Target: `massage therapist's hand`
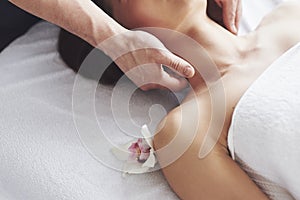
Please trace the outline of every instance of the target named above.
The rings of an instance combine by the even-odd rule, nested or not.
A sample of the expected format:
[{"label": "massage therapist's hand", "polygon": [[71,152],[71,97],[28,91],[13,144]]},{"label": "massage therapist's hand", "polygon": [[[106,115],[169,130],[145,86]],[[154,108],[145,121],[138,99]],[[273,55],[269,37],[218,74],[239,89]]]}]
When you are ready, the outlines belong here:
[{"label": "massage therapist's hand", "polygon": [[215,0],[215,1],[218,5],[218,6],[222,8],[223,17],[223,21],[225,25],[228,30],[235,34],[237,34],[239,26],[239,24],[242,14],[242,0]]},{"label": "massage therapist's hand", "polygon": [[[147,33],[140,31],[128,31],[119,24],[91,1],[87,0],[32,0],[28,1],[20,0],[8,0],[23,9],[31,13],[55,24],[69,31],[85,40],[93,46],[98,47],[114,60],[117,57],[116,64],[133,80],[133,82],[145,90],[156,88],[166,87],[173,90],[179,90],[184,88],[188,82],[183,78],[176,78],[164,72],[161,65],[164,65],[174,70],[188,78],[194,76],[194,69],[186,62],[168,51],[157,38]],[[109,38],[125,32],[118,40],[114,40],[109,46],[98,46]],[[120,51],[122,53],[129,52],[124,56],[117,58]],[[148,64],[133,71],[134,67],[143,65]],[[141,50],[131,52],[132,49],[139,49]],[[141,85],[152,82],[153,84]]]},{"label": "massage therapist's hand", "polygon": [[[183,89],[187,86],[187,80],[183,77],[189,78],[193,76],[195,72],[193,67],[187,62],[171,53],[155,36],[143,31],[133,31],[125,30],[124,32],[108,39],[100,44],[99,43],[99,48],[112,58],[122,71],[139,87],[143,90],[147,90],[159,88],[167,88],[176,91]],[[171,74],[167,73],[162,66],[164,65],[176,73]]]}]

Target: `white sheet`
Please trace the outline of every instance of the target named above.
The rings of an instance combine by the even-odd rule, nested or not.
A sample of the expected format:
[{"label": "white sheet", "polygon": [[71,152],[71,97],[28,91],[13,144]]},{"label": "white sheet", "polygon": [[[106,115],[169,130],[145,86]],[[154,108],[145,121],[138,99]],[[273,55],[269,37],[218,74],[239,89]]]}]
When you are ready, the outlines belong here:
[{"label": "white sheet", "polygon": [[[42,200],[64,199],[68,200],[123,199],[177,199],[176,195],[171,191],[160,172],[141,175],[135,175],[124,178],[120,172],[110,169],[94,159],[81,144],[72,117],[72,90],[75,74],[72,70],[68,69],[61,60],[56,49],[58,32],[58,28],[48,23],[42,23],[37,25],[22,37],[16,40],[0,54],[0,163],[0,198],[11,200]],[[110,107],[110,102],[112,87],[99,86],[96,96],[98,118],[106,131],[112,132],[109,137],[115,143],[127,142],[129,137],[125,136],[114,122]],[[173,98],[157,92],[146,94],[137,91],[131,101],[132,117],[138,125],[149,122],[148,110],[153,104],[158,103],[164,105],[167,110],[176,104]],[[241,33],[246,32],[252,29],[270,6],[277,3],[270,0],[259,1],[259,5],[254,4],[252,0],[244,0],[245,14]],[[156,116],[156,121],[153,125],[166,113],[161,109],[154,109],[152,114]],[[91,120],[83,114],[83,119]],[[114,159],[112,155],[106,159]],[[120,97],[120,107],[123,101]],[[124,116],[123,121],[129,120]]]}]

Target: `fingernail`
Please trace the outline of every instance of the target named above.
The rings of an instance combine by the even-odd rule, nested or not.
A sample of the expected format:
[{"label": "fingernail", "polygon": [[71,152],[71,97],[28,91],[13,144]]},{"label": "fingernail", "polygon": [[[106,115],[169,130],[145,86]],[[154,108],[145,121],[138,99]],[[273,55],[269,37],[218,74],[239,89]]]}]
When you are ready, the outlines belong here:
[{"label": "fingernail", "polygon": [[235,34],[237,34],[238,31],[237,30],[236,26],[234,25],[233,24],[232,29]]},{"label": "fingernail", "polygon": [[188,77],[192,76],[193,75],[193,71],[194,71],[192,67],[188,66],[187,66],[184,72],[184,75]]}]

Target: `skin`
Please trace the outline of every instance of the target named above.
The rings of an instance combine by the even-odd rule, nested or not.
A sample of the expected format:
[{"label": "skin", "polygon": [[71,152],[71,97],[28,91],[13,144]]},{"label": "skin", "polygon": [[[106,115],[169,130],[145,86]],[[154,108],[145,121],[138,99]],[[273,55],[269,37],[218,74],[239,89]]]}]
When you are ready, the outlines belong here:
[{"label": "skin", "polygon": [[[207,199],[238,200],[243,199],[258,200],[267,198],[238,165],[230,157],[227,144],[227,137],[233,110],[241,97],[249,87],[270,65],[274,61],[286,51],[300,41],[300,11],[300,2],[290,2],[284,3],[264,18],[255,31],[243,37],[238,37],[221,27],[206,16],[206,0],[184,0],[180,1],[174,0],[165,1],[157,0],[133,0],[120,2],[114,1],[113,7],[116,19],[126,26],[133,28],[148,26],[161,27],[172,29],[188,35],[204,47],[220,71],[221,77],[225,91],[225,103],[226,107],[225,120],[220,137],[211,152],[203,159],[199,159],[199,150],[204,141],[204,137],[210,124],[215,127],[217,121],[211,121],[211,99],[207,88],[199,73],[189,80],[195,92],[188,95],[180,106],[171,111],[159,125],[158,132],[154,138],[154,144],[160,164],[164,165],[172,153],[179,149],[191,132],[195,131],[194,126],[197,122],[196,135],[188,149],[174,162],[162,169],[165,176],[172,188],[181,199]],[[159,151],[169,144],[173,140],[176,144],[165,151]]]},{"label": "skin", "polygon": [[[95,47],[100,49],[113,59],[122,71],[139,87],[143,90],[147,90],[167,87],[177,91],[186,87],[187,83],[186,79],[191,77],[195,74],[193,66],[184,60],[168,51],[160,41],[151,34],[140,31],[130,31],[123,27],[107,15],[91,1],[77,0],[33,0],[29,1],[17,0],[10,0],[10,2],[27,11],[37,16],[53,23],[80,37]],[[224,22],[228,29],[235,33],[240,16],[240,7],[238,3],[241,0],[218,0],[219,6],[223,7]],[[163,70],[162,65],[163,65],[178,73],[180,77],[171,75]],[[104,44],[103,41],[111,37],[115,37],[109,43]],[[109,0],[99,0],[99,2],[110,4]],[[126,2],[126,0],[119,0],[119,2]],[[135,49],[141,49],[138,51],[132,51]],[[139,67],[137,70],[131,70],[137,67]],[[140,67],[147,63],[149,65]],[[124,52],[129,52],[124,55]]]},{"label": "skin", "polygon": [[232,33],[237,34],[240,20],[242,15],[242,1],[240,0],[215,0],[215,1],[222,9],[223,16],[223,20],[225,25]]},{"label": "skin", "polygon": [[[176,90],[180,90],[186,87],[187,82],[184,77],[192,77],[194,74],[194,68],[186,61],[168,51],[160,41],[151,34],[141,31],[130,31],[123,27],[110,17],[91,1],[87,0],[32,0],[28,1],[20,0],[10,0],[10,2],[27,11],[33,14],[57,25],[67,30],[83,39],[95,47],[100,49],[113,59],[115,60],[118,55],[128,51],[128,53],[122,56],[115,61],[121,70],[126,73],[136,67],[148,63],[152,64],[146,68],[141,68],[134,72],[127,74],[132,81],[143,90],[147,90],[161,87],[160,83]],[[182,76],[178,77],[171,76],[164,71],[161,65],[165,65]],[[119,36],[111,40],[109,44],[104,44],[103,41],[117,35]],[[159,50],[147,50],[144,46],[152,48],[162,47]],[[138,49],[143,48],[138,51],[132,51],[129,47]]]}]

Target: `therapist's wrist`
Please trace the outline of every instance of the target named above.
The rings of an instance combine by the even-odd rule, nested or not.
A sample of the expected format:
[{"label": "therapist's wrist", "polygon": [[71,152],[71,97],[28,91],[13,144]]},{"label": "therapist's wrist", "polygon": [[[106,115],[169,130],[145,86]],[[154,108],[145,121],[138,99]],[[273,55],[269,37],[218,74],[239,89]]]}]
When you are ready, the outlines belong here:
[{"label": "therapist's wrist", "polygon": [[105,51],[101,45],[103,42],[109,39],[128,31],[128,30],[116,22],[114,21],[112,22],[106,24],[108,25],[103,25],[100,27],[93,30],[92,44],[93,46],[102,50]]},{"label": "therapist's wrist", "polygon": [[103,38],[99,41],[95,47],[99,49],[105,53],[107,55],[114,60],[118,58],[120,56],[127,53],[130,51],[131,41],[134,40],[131,33],[134,32],[123,27],[118,27],[110,32],[108,36],[108,37]]}]

